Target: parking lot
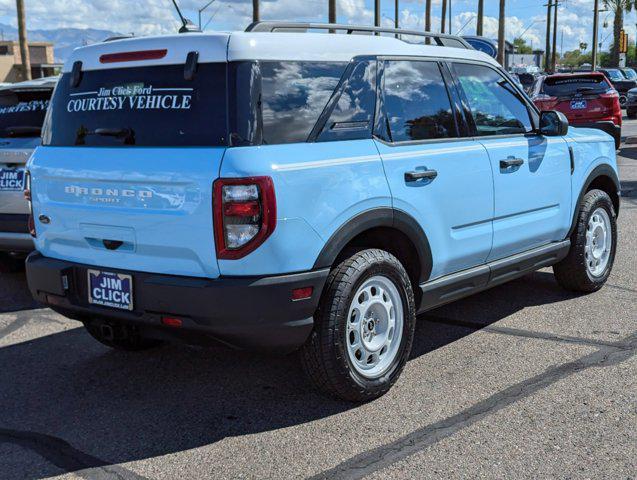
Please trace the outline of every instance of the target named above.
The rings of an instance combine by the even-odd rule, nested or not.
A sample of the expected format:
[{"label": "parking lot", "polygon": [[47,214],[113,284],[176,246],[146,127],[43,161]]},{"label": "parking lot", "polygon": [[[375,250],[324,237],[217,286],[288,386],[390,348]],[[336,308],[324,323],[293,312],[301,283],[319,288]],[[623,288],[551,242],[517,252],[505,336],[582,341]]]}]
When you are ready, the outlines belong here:
[{"label": "parking lot", "polygon": [[174,345],[143,353],[115,353],[93,340],[78,324],[37,305],[30,299],[23,274],[0,274],[0,479],[70,478],[103,479],[240,478],[553,478],[620,479],[637,478],[637,165],[637,121],[626,121],[619,162],[623,197],[619,220],[618,252],[613,273],[604,289],[591,295],[575,295],[558,288],[550,268],[420,316],[412,356],[399,382],[385,397],[361,406],[328,399],[312,391],[302,374],[296,356],[268,357],[230,350],[223,347],[204,348]]}]

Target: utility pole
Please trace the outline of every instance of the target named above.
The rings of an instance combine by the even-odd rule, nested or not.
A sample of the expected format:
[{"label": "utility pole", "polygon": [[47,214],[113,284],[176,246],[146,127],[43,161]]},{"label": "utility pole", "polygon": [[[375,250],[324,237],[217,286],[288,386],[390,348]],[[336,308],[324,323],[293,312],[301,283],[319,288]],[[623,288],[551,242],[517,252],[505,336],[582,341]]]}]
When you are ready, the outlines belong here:
[{"label": "utility pole", "polygon": [[441,24],[440,33],[445,33],[446,16],[447,12],[447,0],[442,0]]},{"label": "utility pole", "polygon": [[331,25],[336,23],[336,0],[329,0],[328,5],[328,21]]},{"label": "utility pole", "polygon": [[259,2],[259,0],[254,0],[252,1],[253,5],[253,22],[257,22],[260,21]]},{"label": "utility pole", "polygon": [[505,65],[505,0],[500,0],[499,11],[498,41],[498,45],[497,60],[503,67],[507,67]]},{"label": "utility pole", "polygon": [[431,31],[431,8],[432,0],[426,0],[425,13],[425,31],[427,32]]},{"label": "utility pole", "polygon": [[559,0],[554,0],[553,25],[553,33],[552,50],[551,73],[555,73],[556,69],[557,53],[557,28],[558,12]]},{"label": "utility pole", "polygon": [[595,71],[597,66],[598,35],[599,11],[599,0],[594,0],[594,16],[593,31],[592,54],[592,70]]},{"label": "utility pole", "polygon": [[399,29],[399,0],[395,0],[395,28],[398,29]]},{"label": "utility pole", "polygon": [[478,3],[478,7],[477,26],[476,35],[479,36],[483,36],[483,32],[484,10],[484,0],[479,0]]},{"label": "utility pole", "polygon": [[376,27],[380,27],[381,17],[380,0],[375,0],[374,5],[374,24]]},{"label": "utility pole", "polygon": [[547,73],[550,71],[551,59],[551,16],[552,0],[548,0],[547,7],[546,35],[545,58],[545,63],[544,68]]},{"label": "utility pole", "polygon": [[448,4],[449,16],[448,14],[449,20],[449,26],[448,30],[449,34],[452,34],[452,0],[448,0],[449,6]]},{"label": "utility pole", "polygon": [[18,23],[19,36],[20,52],[22,61],[23,75],[23,80],[32,80],[30,61],[27,39],[26,18],[24,0],[16,0]]}]

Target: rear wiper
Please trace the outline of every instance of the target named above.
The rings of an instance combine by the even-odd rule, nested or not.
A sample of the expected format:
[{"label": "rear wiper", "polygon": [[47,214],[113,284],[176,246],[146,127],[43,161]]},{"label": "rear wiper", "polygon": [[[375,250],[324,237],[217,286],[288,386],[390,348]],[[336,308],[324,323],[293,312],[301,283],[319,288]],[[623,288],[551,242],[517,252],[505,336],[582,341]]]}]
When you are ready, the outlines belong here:
[{"label": "rear wiper", "polygon": [[595,90],[595,88],[591,87],[579,87],[575,90],[579,93],[590,92]]},{"label": "rear wiper", "polygon": [[41,127],[33,126],[10,126],[4,128],[4,137],[39,137],[41,133]]},{"label": "rear wiper", "polygon": [[129,145],[135,145],[135,134],[133,128],[98,128],[93,131],[90,131],[81,125],[77,132],[75,144],[78,145],[85,145],[85,138],[90,135],[106,136],[124,140],[124,144]]}]

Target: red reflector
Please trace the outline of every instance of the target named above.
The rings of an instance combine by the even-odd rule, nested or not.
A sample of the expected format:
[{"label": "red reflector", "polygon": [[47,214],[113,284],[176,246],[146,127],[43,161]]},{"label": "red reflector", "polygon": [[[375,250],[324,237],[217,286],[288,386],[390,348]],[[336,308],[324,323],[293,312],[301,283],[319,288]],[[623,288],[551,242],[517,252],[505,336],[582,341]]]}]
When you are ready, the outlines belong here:
[{"label": "red reflector", "polygon": [[36,232],[34,218],[32,214],[29,214],[28,219],[28,227],[30,235],[35,238],[37,237],[37,233]]},{"label": "red reflector", "polygon": [[229,216],[249,217],[256,216],[260,214],[260,207],[259,202],[255,201],[249,201],[251,202],[239,203],[229,203],[224,205],[224,215]]},{"label": "red reflector", "polygon": [[167,326],[174,327],[181,327],[182,325],[182,320],[178,318],[174,317],[162,317],[161,319],[161,323]]},{"label": "red reflector", "polygon": [[149,50],[141,51],[123,52],[101,55],[99,59],[101,63],[111,63],[137,61],[161,59],[165,57],[167,53],[167,49],[160,49],[158,50]]},{"label": "red reflector", "polygon": [[313,287],[302,287],[304,288],[300,288],[292,290],[292,295],[291,297],[292,301],[295,301],[307,299],[311,297],[313,293]]}]

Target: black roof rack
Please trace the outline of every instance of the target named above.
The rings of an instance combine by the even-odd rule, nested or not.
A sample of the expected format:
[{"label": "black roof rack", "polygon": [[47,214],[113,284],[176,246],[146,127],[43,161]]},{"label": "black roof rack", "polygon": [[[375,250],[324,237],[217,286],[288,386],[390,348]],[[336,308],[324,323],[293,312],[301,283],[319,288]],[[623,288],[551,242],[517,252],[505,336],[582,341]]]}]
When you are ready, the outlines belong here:
[{"label": "black roof rack", "polygon": [[288,31],[327,30],[334,33],[339,31],[343,31],[348,34],[360,33],[375,34],[388,33],[393,35],[400,39],[402,35],[409,36],[416,36],[431,40],[438,46],[472,49],[474,48],[462,37],[452,35],[430,32],[379,27],[342,24],[318,23],[274,21],[261,21],[252,23],[246,28],[246,32],[267,32]]}]

